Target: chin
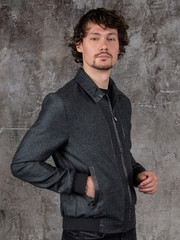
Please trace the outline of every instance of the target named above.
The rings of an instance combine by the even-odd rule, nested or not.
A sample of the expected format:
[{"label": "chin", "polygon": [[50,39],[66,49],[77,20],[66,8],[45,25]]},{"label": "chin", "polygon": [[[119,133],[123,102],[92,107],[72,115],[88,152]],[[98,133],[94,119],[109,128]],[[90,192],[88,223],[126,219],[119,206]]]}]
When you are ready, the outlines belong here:
[{"label": "chin", "polygon": [[104,66],[98,65],[92,65],[92,67],[98,70],[108,70],[112,69],[113,65],[108,65]]}]

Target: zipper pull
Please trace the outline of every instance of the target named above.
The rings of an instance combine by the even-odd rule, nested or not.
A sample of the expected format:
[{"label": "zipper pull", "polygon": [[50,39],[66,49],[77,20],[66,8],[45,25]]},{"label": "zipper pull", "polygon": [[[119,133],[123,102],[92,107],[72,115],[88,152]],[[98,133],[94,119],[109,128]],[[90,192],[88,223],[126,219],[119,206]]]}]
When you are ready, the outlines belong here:
[{"label": "zipper pull", "polygon": [[113,117],[116,123],[118,121],[116,117],[114,115]]},{"label": "zipper pull", "polygon": [[93,200],[87,204],[89,205],[87,206],[94,206],[95,204],[95,200]]}]

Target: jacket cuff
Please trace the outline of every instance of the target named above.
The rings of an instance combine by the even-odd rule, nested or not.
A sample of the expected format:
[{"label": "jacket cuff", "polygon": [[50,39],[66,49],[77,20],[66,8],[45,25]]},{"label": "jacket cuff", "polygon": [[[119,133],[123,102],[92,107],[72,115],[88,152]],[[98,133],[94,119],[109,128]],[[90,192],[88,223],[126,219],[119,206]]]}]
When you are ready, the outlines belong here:
[{"label": "jacket cuff", "polygon": [[73,191],[76,193],[83,195],[85,194],[85,189],[87,181],[88,175],[89,174],[83,173],[76,173],[74,177],[73,187]]},{"label": "jacket cuff", "polygon": [[146,169],[141,166],[142,167],[139,167],[135,169],[134,168],[133,175],[133,183],[136,188],[138,186],[140,182],[138,182],[136,178],[138,174],[144,171],[146,171]]}]

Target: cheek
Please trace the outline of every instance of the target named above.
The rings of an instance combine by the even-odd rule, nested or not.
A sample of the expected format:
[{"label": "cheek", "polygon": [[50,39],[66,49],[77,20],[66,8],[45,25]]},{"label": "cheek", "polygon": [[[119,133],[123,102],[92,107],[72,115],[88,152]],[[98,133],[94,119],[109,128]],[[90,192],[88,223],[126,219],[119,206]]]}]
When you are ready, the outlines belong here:
[{"label": "cheek", "polygon": [[117,60],[118,58],[119,50],[119,46],[118,48],[116,48],[114,52],[114,56],[115,56]]},{"label": "cheek", "polygon": [[84,55],[86,59],[87,57],[89,59],[93,57],[94,55],[94,49],[92,48],[88,49],[88,48],[84,51]]},{"label": "cheek", "polygon": [[119,53],[119,46],[118,46],[114,48],[114,54],[118,55]]},{"label": "cheek", "polygon": [[112,51],[113,56],[114,58],[118,57],[119,52],[119,48],[114,48]]}]

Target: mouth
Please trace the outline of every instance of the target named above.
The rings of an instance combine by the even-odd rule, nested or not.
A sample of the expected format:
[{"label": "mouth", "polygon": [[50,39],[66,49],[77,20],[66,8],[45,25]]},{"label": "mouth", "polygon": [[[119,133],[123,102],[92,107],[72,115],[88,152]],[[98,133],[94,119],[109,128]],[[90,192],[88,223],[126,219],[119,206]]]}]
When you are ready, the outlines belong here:
[{"label": "mouth", "polygon": [[101,58],[103,59],[106,58],[104,59],[108,58],[112,58],[110,56],[105,54],[102,54],[100,55],[96,58]]},{"label": "mouth", "polygon": [[99,53],[101,54],[97,54],[95,57],[103,59],[112,58],[112,55],[108,53]]}]

